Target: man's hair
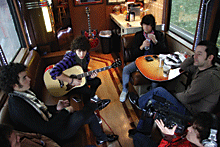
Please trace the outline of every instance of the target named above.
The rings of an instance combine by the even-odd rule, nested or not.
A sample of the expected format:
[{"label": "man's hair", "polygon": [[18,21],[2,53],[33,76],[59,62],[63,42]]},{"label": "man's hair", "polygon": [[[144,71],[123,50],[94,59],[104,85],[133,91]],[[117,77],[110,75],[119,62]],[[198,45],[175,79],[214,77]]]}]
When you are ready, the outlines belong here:
[{"label": "man's hair", "polygon": [[10,137],[13,132],[13,127],[9,125],[4,124],[0,124],[0,143],[2,147],[11,147],[11,144],[9,140]]},{"label": "man's hair", "polygon": [[198,138],[200,139],[200,142],[202,142],[202,140],[207,139],[208,139],[208,138],[210,134],[210,129],[217,129],[218,131],[218,126],[216,126],[217,124],[216,122],[218,121],[216,116],[213,114],[206,112],[199,112],[201,113],[197,113],[193,118],[193,122],[196,126],[197,131],[198,129],[199,134]]},{"label": "man's hair", "polygon": [[88,39],[84,36],[80,36],[76,38],[72,41],[72,42],[70,47],[72,51],[74,51],[78,49],[80,49],[84,51],[88,51],[90,48],[90,44]]},{"label": "man's hair", "polygon": [[24,64],[16,63],[10,63],[9,65],[5,65],[1,67],[0,68],[0,89],[8,93],[10,93],[14,91],[13,87],[14,85],[15,84],[19,84],[17,85],[21,86],[19,82],[19,78],[18,74],[21,72],[25,71],[26,70],[26,66],[22,65]]},{"label": "man's hair", "polygon": [[151,25],[152,29],[152,30],[156,30],[155,29],[156,24],[154,16],[151,14],[147,14],[149,15],[146,15],[142,18],[141,25],[146,24],[147,25]]},{"label": "man's hair", "polygon": [[198,45],[205,46],[206,46],[206,50],[205,50],[207,54],[207,58],[210,56],[208,55],[213,55],[214,57],[212,61],[212,65],[215,65],[216,60],[218,53],[218,49],[215,44],[209,41],[205,40],[200,42],[199,41]]}]

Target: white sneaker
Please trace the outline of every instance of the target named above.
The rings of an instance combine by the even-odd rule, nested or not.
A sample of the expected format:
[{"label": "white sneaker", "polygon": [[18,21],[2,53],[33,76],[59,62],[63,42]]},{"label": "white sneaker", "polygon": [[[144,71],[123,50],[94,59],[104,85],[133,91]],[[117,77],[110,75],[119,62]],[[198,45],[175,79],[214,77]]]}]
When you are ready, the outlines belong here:
[{"label": "white sneaker", "polygon": [[122,91],[121,95],[120,96],[120,102],[125,102],[127,94],[129,93],[127,92]]},{"label": "white sneaker", "polygon": [[96,103],[97,102],[102,100],[96,95],[90,99],[92,101]]}]

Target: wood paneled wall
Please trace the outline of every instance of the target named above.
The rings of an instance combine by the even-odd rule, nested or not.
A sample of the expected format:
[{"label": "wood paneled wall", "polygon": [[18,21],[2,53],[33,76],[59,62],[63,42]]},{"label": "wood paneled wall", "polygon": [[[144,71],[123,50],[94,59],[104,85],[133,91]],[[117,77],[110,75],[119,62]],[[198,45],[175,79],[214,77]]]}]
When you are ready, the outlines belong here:
[{"label": "wood paneled wall", "polygon": [[88,30],[88,22],[87,15],[85,9],[85,7],[89,7],[90,9],[90,19],[91,29],[96,29],[99,31],[104,30],[111,29],[110,17],[109,15],[112,11],[112,7],[113,9],[114,5],[107,5],[107,4],[106,0],[103,0],[103,3],[101,4],[89,5],[78,6],[74,6],[74,0],[68,0],[69,6],[70,14],[73,30],[73,32],[74,36],[78,36],[81,35],[81,30]]}]

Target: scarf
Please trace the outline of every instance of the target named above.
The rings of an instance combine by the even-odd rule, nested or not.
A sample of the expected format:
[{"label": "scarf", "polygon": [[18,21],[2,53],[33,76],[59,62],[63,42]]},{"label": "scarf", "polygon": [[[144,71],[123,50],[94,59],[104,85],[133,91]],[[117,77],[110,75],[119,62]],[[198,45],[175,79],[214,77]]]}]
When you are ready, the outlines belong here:
[{"label": "scarf", "polygon": [[49,121],[49,118],[53,117],[52,116],[52,115],[47,109],[46,105],[38,99],[37,98],[35,94],[30,90],[27,90],[27,92],[13,91],[15,92],[8,94],[11,95],[18,96],[23,99],[31,105],[41,116],[45,121]]},{"label": "scarf", "polygon": [[[150,49],[145,51],[144,54],[145,55],[153,54],[151,53],[153,52],[149,50],[152,50],[152,42],[150,45]],[[146,40],[149,40],[147,41],[151,42],[151,39],[149,38],[147,33],[143,31],[143,34]],[[149,34],[154,34],[154,33],[153,29]]]}]

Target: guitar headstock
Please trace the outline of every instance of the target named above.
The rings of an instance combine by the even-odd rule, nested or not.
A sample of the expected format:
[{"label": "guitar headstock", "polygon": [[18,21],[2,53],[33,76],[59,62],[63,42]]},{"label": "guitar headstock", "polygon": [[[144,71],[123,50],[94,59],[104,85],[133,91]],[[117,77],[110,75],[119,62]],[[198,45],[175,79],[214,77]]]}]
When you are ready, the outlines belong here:
[{"label": "guitar headstock", "polygon": [[85,7],[86,11],[86,14],[89,15],[90,14],[90,10],[89,7]]},{"label": "guitar headstock", "polygon": [[117,60],[113,63],[112,63],[111,67],[112,65],[112,68],[115,68],[122,65],[122,63],[120,59],[115,59]]}]

